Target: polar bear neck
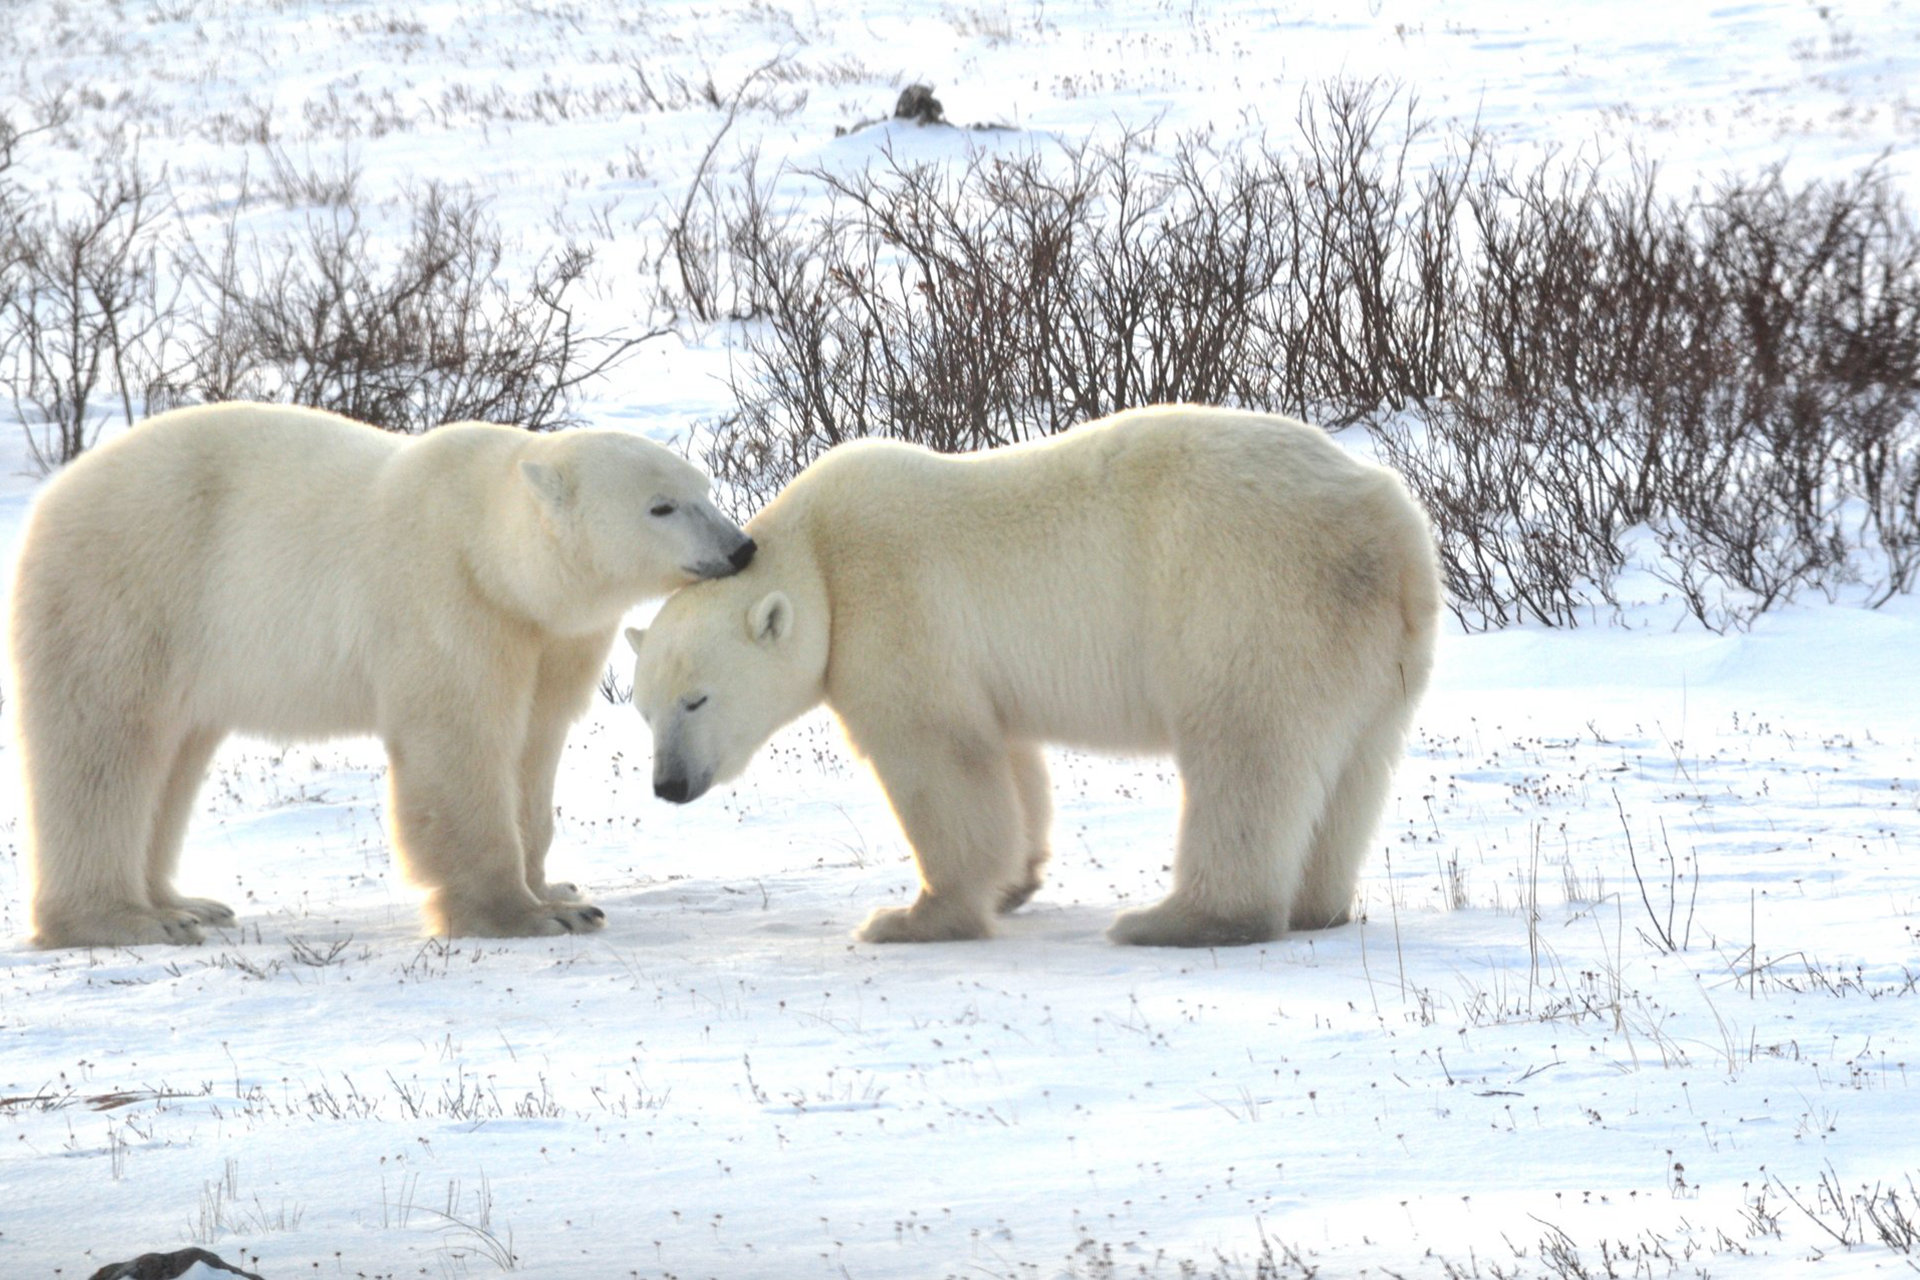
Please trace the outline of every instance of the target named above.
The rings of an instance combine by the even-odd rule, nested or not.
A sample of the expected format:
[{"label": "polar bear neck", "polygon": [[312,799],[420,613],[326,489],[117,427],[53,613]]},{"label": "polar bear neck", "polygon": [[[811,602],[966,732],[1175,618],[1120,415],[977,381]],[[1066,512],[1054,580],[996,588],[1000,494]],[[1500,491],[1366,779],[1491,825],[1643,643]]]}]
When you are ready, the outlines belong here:
[{"label": "polar bear neck", "polygon": [[749,603],[772,591],[785,592],[793,605],[796,627],[790,652],[793,670],[809,674],[812,686],[804,692],[805,703],[790,709],[789,719],[805,713],[825,698],[826,675],[830,664],[833,609],[828,580],[819,562],[804,511],[796,504],[780,505],[778,499],[746,526],[759,548],[751,565],[733,578],[721,580],[715,587],[725,587],[736,598]]},{"label": "polar bear neck", "polygon": [[475,590],[500,609],[551,635],[576,637],[605,632],[610,636],[627,609],[635,603],[635,593],[623,584],[611,583],[585,571],[575,558],[563,553],[560,538],[512,469],[499,480],[505,490],[492,507],[496,517],[474,530],[465,568]]}]

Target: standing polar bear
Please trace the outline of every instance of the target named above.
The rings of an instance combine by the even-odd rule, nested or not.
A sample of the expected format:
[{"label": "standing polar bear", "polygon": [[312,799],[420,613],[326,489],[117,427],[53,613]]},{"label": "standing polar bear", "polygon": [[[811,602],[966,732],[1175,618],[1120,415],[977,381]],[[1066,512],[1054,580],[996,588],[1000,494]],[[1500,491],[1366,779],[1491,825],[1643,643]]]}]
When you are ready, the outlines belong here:
[{"label": "standing polar bear", "polygon": [[42,947],[200,941],[202,925],[232,922],[224,904],[179,896],[171,885],[193,799],[215,748],[230,731],[293,739],[377,732],[388,750],[394,842],[411,877],[427,889],[426,918],[435,932],[513,937],[598,928],[605,917],[569,886],[546,881],[553,783],[567,728],[589,701],[623,613],[640,599],[747,565],[755,544],[709,503],[707,477],[666,448],[614,431],[572,431],[544,437],[510,427],[456,423],[408,440],[323,411],[225,403],[164,413],[76,461],[44,489],[25,531],[12,600],[13,689],[26,783],[35,941]]},{"label": "standing polar bear", "polygon": [[748,572],[675,593],[647,633],[628,632],[637,654],[634,699],[654,734],[656,794],[683,803],[738,773],[775,729],[825,699],[877,773],[915,854],[922,887],[911,907],[876,910],[857,934],[870,942],[974,939],[1036,891],[1047,856],[1051,809],[1041,743],[1174,754],[1185,789],[1171,894],[1157,905],[1121,914],[1109,934],[1118,943],[1229,946],[1342,923],[1412,714],[1430,673],[1442,593],[1428,523],[1395,474],[1352,458],[1319,430],[1286,418],[1175,405],[1126,412],[1039,442],[954,458],[879,439],[839,446],[814,463],[747,526],[762,548]]}]

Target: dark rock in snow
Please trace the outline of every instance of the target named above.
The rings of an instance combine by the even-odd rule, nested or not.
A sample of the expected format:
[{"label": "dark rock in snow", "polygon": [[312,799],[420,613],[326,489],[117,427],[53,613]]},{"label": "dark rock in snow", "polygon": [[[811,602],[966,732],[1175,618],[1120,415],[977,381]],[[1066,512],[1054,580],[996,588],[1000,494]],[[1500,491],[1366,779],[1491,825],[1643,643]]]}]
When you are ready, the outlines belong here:
[{"label": "dark rock in snow", "polygon": [[250,1280],[264,1280],[260,1276],[233,1266],[212,1253],[198,1248],[186,1248],[170,1253],[146,1253],[130,1261],[110,1264],[96,1271],[89,1280],[174,1280],[197,1264],[202,1264],[216,1271],[229,1273]]},{"label": "dark rock in snow", "polygon": [[[956,126],[945,117],[943,105],[928,85],[914,84],[903,89],[897,98],[891,119],[908,121],[921,126],[939,126],[945,128],[963,127],[971,131],[1008,131],[1012,126],[1002,123],[977,123],[964,126]],[[872,126],[887,123],[887,116],[861,120],[849,126],[838,124],[835,128],[835,137],[857,133]]]},{"label": "dark rock in snow", "polygon": [[893,114],[896,119],[911,119],[922,125],[946,124],[943,107],[929,86],[921,84],[912,84],[904,89],[897,100]]}]

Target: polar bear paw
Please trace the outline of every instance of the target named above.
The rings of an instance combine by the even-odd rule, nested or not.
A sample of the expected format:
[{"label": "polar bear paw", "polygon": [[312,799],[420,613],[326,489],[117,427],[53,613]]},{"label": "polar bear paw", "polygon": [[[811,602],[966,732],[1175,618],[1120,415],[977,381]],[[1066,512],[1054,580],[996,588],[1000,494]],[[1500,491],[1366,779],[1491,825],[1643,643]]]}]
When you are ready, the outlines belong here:
[{"label": "polar bear paw", "polygon": [[1289,932],[1314,931],[1341,927],[1351,923],[1352,913],[1350,904],[1332,908],[1297,903],[1293,908],[1289,924]]},{"label": "polar bear paw", "polygon": [[1041,869],[1045,861],[1038,859],[1031,863],[1025,881],[1007,886],[1001,891],[997,906],[998,913],[1003,915],[1012,913],[1027,904],[1043,884]]},{"label": "polar bear paw", "polygon": [[175,896],[158,905],[160,910],[183,913],[202,925],[220,928],[230,927],[236,923],[237,918],[233,910],[225,904],[216,900]]},{"label": "polar bear paw", "polygon": [[42,948],[94,946],[180,945],[198,944],[205,941],[200,919],[186,911],[170,907],[130,907],[90,912],[84,916],[43,919],[38,925],[34,940]]},{"label": "polar bear paw", "polygon": [[536,897],[548,903],[563,904],[584,904],[588,902],[587,896],[576,884],[569,882],[547,882],[530,886]]},{"label": "polar bear paw", "polygon": [[1227,916],[1205,911],[1190,903],[1169,898],[1151,907],[1124,912],[1117,916],[1107,935],[1112,942],[1126,945],[1181,947],[1227,947],[1269,941],[1282,935],[1284,930],[1266,914]]},{"label": "polar bear paw", "polygon": [[547,915],[561,926],[562,931],[569,933],[581,933],[597,931],[605,927],[607,917],[602,909],[585,901],[550,903]]},{"label": "polar bear paw", "polygon": [[430,913],[436,934],[454,936],[500,937],[534,937],[593,932],[602,929],[606,922],[605,912],[588,902],[541,902],[510,903],[443,902]]},{"label": "polar bear paw", "polygon": [[877,908],[855,933],[856,940],[871,943],[961,941],[987,937],[991,931],[984,913],[974,907],[951,906],[923,895],[913,906],[905,908]]}]

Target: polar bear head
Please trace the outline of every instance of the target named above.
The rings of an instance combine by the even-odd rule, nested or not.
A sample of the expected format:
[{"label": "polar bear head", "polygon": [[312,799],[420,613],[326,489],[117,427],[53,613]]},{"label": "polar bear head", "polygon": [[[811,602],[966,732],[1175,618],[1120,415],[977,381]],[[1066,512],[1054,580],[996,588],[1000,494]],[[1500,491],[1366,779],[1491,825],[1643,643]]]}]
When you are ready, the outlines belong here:
[{"label": "polar bear head", "polygon": [[824,592],[783,589],[765,573],[751,571],[736,578],[693,585],[670,597],[648,630],[626,632],[636,656],[632,701],[652,731],[656,796],[679,804],[696,799],[716,783],[734,779],[776,730],[819,703],[824,695],[829,631]]},{"label": "polar bear head", "polygon": [[755,554],[755,542],[712,504],[708,477],[690,462],[658,444],[618,431],[578,430],[532,438],[520,456],[520,471],[547,525],[583,575],[632,596],[657,595],[694,580],[727,576],[746,566]]}]

